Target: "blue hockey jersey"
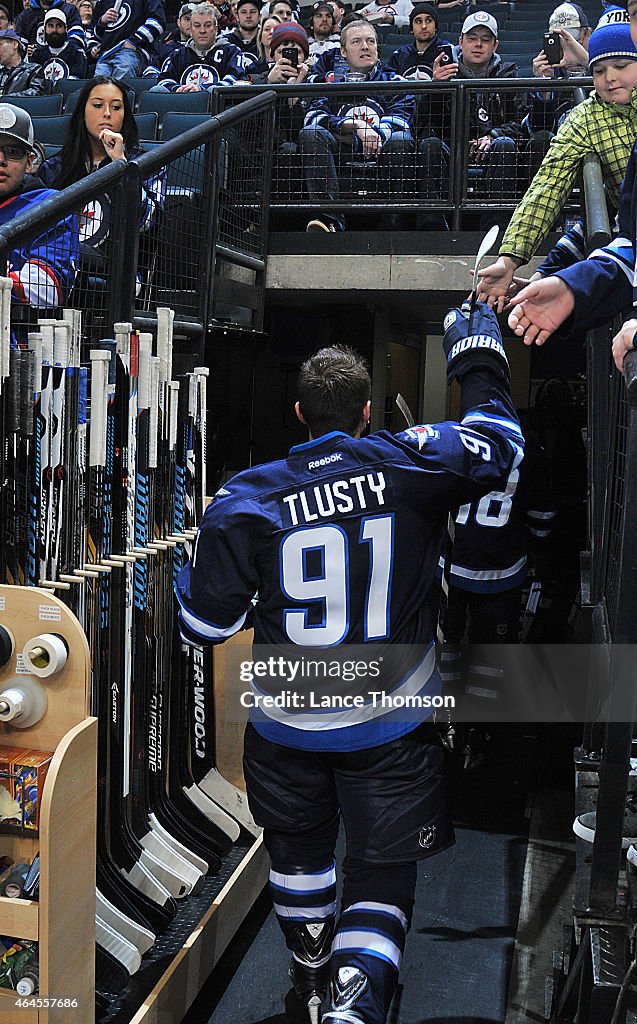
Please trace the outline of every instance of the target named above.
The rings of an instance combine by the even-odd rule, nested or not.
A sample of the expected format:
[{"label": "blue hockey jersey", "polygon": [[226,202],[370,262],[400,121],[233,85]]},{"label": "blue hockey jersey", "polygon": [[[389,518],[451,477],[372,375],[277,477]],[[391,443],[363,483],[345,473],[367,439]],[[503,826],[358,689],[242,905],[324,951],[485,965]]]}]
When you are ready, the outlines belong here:
[{"label": "blue hockey jersey", "polygon": [[[47,11],[40,6],[39,0],[31,0],[31,6],[20,12],[15,21],[15,29],[17,34],[28,44],[44,45],[44,18]],[[75,42],[83,51],[85,45],[85,36],[78,10],[75,5],[64,0],[52,0],[51,9],[59,9],[65,13],[68,39]]]},{"label": "blue hockey jersey", "polygon": [[455,515],[455,532],[449,570],[449,582],[459,588],[470,592],[490,594],[503,592],[522,585],[526,575],[529,540],[541,541],[547,538],[557,513],[550,500],[547,486],[549,467],[543,451],[536,442],[527,440],[524,459],[520,465],[512,467],[504,487],[485,494],[479,500],[463,504]]},{"label": "blue hockey jersey", "polygon": [[[77,217],[70,215],[43,234],[10,253],[8,275],[13,282],[12,301],[40,308],[59,306],[67,300],[74,283],[79,254],[79,243]],[[31,210],[57,193],[43,186],[37,178],[27,178],[21,192],[0,202],[0,228],[20,214]]]},{"label": "blue hockey jersey", "polygon": [[[353,117],[362,118],[382,137],[383,143],[387,142],[393,131],[410,132],[414,114],[415,97],[404,93],[391,95],[374,92],[373,96],[353,96],[333,95],[327,90],[325,95],[311,101],[305,117],[305,127],[322,127],[335,134],[340,134],[342,122]],[[335,81],[335,65],[340,55],[338,51],[332,50],[320,56],[307,80],[313,83],[323,81],[328,83]],[[390,71],[384,71],[377,64],[367,75],[367,82],[390,82],[402,79]]]},{"label": "blue hockey jersey", "polygon": [[62,79],[85,79],[88,74],[88,66],[85,51],[73,42],[68,41],[63,47],[54,49],[47,45],[36,46],[31,59],[35,63],[40,64],[44,71],[45,78],[53,84]]},{"label": "blue hockey jersey", "polygon": [[392,72],[404,78],[417,78],[419,72],[425,72],[431,79],[434,60],[441,51],[441,46],[446,42],[436,34],[424,51],[418,51],[415,41],[398,47],[383,64],[384,70]]},{"label": "blue hockey jersey", "polygon": [[96,34],[101,44],[100,60],[105,60],[126,41],[133,43],[149,60],[154,44],[166,26],[166,16],[162,0],[123,0],[119,9],[117,21],[106,25],[102,24],[100,19],[113,5],[113,0],[98,0],[94,9],[93,22]]},{"label": "blue hockey jersey", "polygon": [[[384,431],[357,439],[338,431],[293,447],[285,459],[241,472],[222,487],[208,508],[198,531],[192,560],[179,573],[177,587],[182,635],[187,644],[220,643],[243,627],[254,596],[259,593],[254,613],[255,644],[289,657],[291,652],[343,653],[360,644],[380,666],[374,689],[410,699],[436,696],[440,686],[433,651],[434,625],[427,599],[434,577],[448,510],[503,484],[522,458],[522,437],[513,407],[500,377],[484,366],[467,372],[462,381],[461,421],[417,426],[394,436]],[[378,745],[405,734],[432,713],[412,702],[408,714],[366,705],[355,713],[304,707],[299,714],[283,707],[251,712],[251,720],[261,734],[275,742],[298,748],[352,750]],[[256,694],[265,683],[260,677],[252,686]]]},{"label": "blue hockey jersey", "polygon": [[222,40],[217,42],[204,56],[198,55],[191,43],[180,47],[170,55],[163,65],[159,79],[159,83],[173,93],[181,85],[196,85],[205,91],[221,85],[225,86],[234,84],[238,81],[248,81],[243,54],[239,48]]}]

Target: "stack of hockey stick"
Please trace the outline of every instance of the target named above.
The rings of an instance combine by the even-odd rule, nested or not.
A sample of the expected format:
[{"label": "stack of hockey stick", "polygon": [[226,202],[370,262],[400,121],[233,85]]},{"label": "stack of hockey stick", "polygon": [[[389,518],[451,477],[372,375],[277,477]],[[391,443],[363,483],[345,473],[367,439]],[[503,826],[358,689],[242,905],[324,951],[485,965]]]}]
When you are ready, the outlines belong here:
[{"label": "stack of hockey stick", "polygon": [[10,282],[0,281],[0,413],[3,435],[1,513],[4,530],[0,575],[5,582],[54,587],[77,615],[86,631],[92,656],[92,711],[99,719],[98,788],[97,938],[99,947],[110,955],[112,991],[140,967],[142,955],[177,914],[177,901],[203,887],[206,875],[214,874],[244,829],[256,833],[242,793],[221,777],[214,767],[214,748],[206,745],[202,722],[214,714],[203,678],[203,651],[180,647],[173,595],[174,577],[186,557],[205,503],[205,459],[206,367],[172,379],[172,310],[158,309],[158,337],[134,332],[130,324],[116,324],[116,339],[106,339],[90,351],[89,365],[80,365],[81,322],[77,311],[65,311],[61,320],[41,320],[24,349],[10,347]]}]

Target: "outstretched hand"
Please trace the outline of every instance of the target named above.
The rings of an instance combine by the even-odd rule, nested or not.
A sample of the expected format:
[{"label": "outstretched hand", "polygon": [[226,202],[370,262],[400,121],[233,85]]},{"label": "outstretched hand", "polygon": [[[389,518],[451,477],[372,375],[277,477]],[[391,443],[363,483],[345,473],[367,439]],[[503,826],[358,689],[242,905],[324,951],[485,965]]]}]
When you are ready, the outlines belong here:
[{"label": "outstretched hand", "polygon": [[634,342],[637,337],[637,319],[630,319],[625,323],[613,339],[612,346],[612,350],[613,358],[618,370],[623,371],[623,365],[626,354],[635,348]]},{"label": "outstretched hand", "polygon": [[478,271],[478,280],[473,283],[477,291],[477,297],[479,301],[485,302],[499,313],[503,311],[518,262],[506,256],[500,256],[495,263]]},{"label": "outstretched hand", "polygon": [[516,303],[508,319],[509,325],[516,335],[523,338],[525,345],[537,344],[541,345],[562,325],[574,309],[574,297],[572,291],[562,279],[557,277],[549,277],[530,284],[519,293]]}]

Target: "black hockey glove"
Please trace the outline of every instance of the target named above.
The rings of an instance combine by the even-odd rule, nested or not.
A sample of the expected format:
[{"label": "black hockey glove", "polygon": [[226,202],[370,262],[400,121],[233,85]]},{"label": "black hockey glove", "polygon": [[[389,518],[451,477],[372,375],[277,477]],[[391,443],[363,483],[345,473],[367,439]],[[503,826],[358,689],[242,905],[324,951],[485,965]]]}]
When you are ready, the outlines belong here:
[{"label": "black hockey glove", "polygon": [[510,386],[509,365],[502,341],[500,329],[495,313],[486,303],[477,302],[469,319],[458,309],[450,309],[444,320],[443,348],[447,361],[447,376],[449,384],[457,377],[460,381],[466,372],[479,366],[487,366]]}]

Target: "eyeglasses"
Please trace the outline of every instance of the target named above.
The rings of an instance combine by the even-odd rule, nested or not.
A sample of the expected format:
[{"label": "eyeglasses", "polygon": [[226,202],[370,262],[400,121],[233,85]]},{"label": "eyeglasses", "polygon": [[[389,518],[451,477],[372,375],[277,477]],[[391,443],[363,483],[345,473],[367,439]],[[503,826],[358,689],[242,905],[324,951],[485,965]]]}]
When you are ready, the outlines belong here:
[{"label": "eyeglasses", "polygon": [[25,158],[28,151],[23,147],[19,145],[7,144],[0,144],[0,151],[6,160],[14,162],[19,162]]}]

